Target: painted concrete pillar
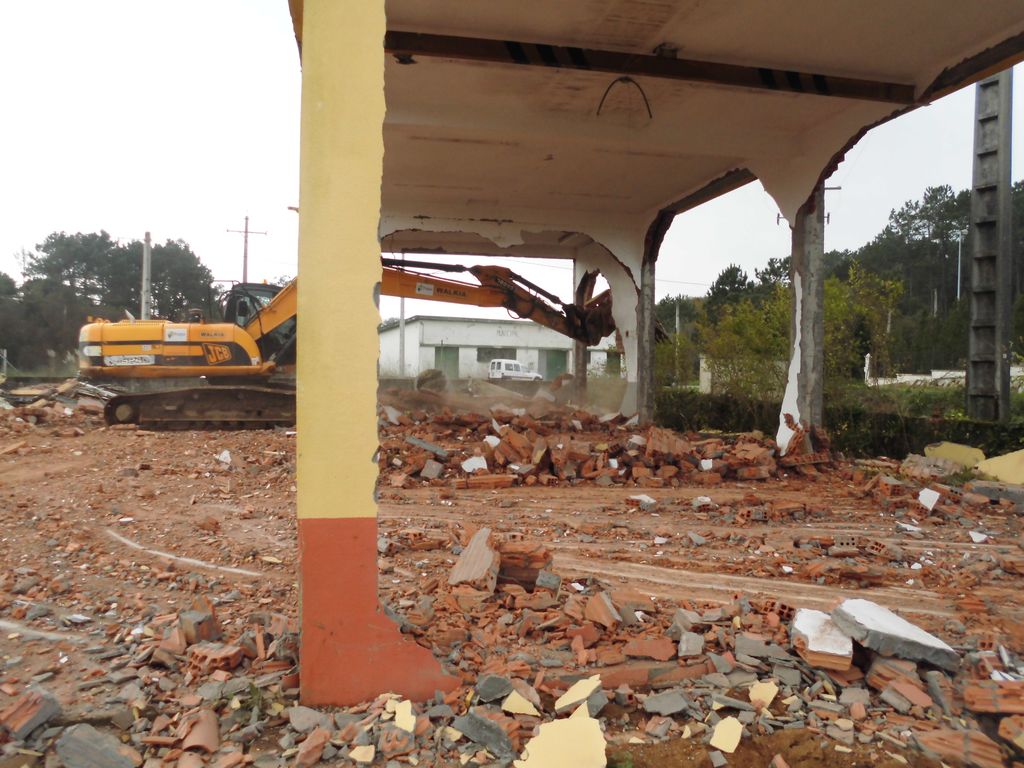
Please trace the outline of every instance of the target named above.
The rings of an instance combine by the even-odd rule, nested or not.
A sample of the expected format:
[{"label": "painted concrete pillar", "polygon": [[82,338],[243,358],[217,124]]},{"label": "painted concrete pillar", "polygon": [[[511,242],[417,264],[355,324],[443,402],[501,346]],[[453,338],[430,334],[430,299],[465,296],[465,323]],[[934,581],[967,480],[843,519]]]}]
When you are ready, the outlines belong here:
[{"label": "painted concrete pillar", "polygon": [[637,411],[641,423],[653,422],[655,406],[655,327],[656,323],[655,306],[655,258],[644,258],[640,270],[640,292],[637,310]]},{"label": "painted concrete pillar", "polygon": [[[374,491],[377,476],[376,377],[378,315],[373,292],[381,277],[377,231],[380,207],[383,150],[385,13],[383,0],[343,3],[332,0],[306,0],[304,7],[299,254],[299,313],[302,318],[303,342],[298,352],[298,526],[301,591],[301,701],[310,705],[345,705],[365,700],[390,690],[418,700],[455,686],[456,680],[444,675],[430,651],[402,637],[396,625],[381,612],[377,595],[377,524]],[[339,333],[344,339],[343,354],[339,349]]]},{"label": "painted concrete pillar", "polygon": [[791,335],[792,351],[777,440],[783,453],[789,450],[789,443],[793,433],[785,424],[785,415],[790,414],[796,422],[808,425],[823,426],[824,342],[824,191],[820,183],[811,196],[798,210],[792,230],[791,273],[793,303],[792,308]]}]

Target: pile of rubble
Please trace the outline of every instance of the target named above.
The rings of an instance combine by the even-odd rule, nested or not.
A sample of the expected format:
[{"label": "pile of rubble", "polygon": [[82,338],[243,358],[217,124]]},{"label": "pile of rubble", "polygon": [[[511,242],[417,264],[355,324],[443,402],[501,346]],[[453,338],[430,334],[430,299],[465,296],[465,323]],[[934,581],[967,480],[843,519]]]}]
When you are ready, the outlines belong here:
[{"label": "pile of rubble", "polygon": [[[414,703],[391,694],[331,713],[297,705],[296,636],[288,619],[265,611],[235,618],[230,639],[212,601],[198,596],[187,611],[151,616],[144,622],[115,630],[101,643],[85,650],[95,658],[95,671],[76,684],[82,696],[102,686],[116,691],[106,701],[114,707],[68,728],[42,674],[23,690],[9,673],[2,690],[15,698],[0,712],[6,754],[40,755],[51,749],[67,768],[310,766],[341,759],[355,765],[515,765],[521,768],[599,767],[636,745],[683,740],[703,748],[712,765],[745,764],[744,742],[797,728],[818,736],[825,754],[887,755],[900,764],[916,763],[914,748],[927,756],[984,768],[1000,766],[1014,750],[1024,750],[1024,664],[1016,654],[985,636],[969,649],[958,649],[870,600],[844,599],[830,613],[740,597],[725,605],[701,605],[685,600],[669,603],[593,580],[562,583],[545,545],[480,529],[460,531],[459,543],[447,542],[457,556],[444,582],[423,583],[418,600],[400,599],[390,609],[404,631],[430,647],[463,685],[426,703]],[[113,725],[121,738],[93,727]],[[788,765],[780,753],[771,765]]]},{"label": "pile of rubble", "polygon": [[67,432],[64,436],[80,436],[81,427],[102,419],[103,403],[111,394],[75,379],[70,379],[58,384],[40,384],[0,390],[0,434],[25,432],[37,428],[53,428]]},{"label": "pile of rubble", "polygon": [[646,488],[678,487],[682,485],[716,486],[729,479],[748,481],[766,480],[786,471],[809,475],[832,462],[828,452],[780,457],[775,442],[756,433],[730,438],[678,434],[658,427],[638,428],[636,418],[628,419],[617,413],[599,415],[580,410],[568,410],[540,401],[541,408],[510,408],[500,405],[491,406],[486,414],[444,408],[435,414],[422,409],[406,413],[386,404],[380,408],[381,451],[379,458],[382,477],[393,487],[411,487],[416,484],[450,485],[461,489],[490,489],[537,485],[545,486],[590,482],[600,486],[625,485]]},{"label": "pile of rubble", "polygon": [[[53,425],[23,421],[0,447],[28,442],[0,462],[0,522],[5,529],[0,595],[0,767],[131,768],[350,765],[402,766],[505,765],[532,768],[638,765],[875,766],[1003,765],[1024,755],[1024,622],[1015,603],[1024,548],[1013,487],[979,482],[964,490],[941,480],[950,472],[920,473],[920,461],[825,462],[822,454],[805,455],[786,466],[771,441],[752,435],[729,439],[638,428],[621,417],[571,411],[552,403],[521,413],[496,403],[481,417],[466,409],[382,410],[380,592],[386,610],[410,639],[430,649],[460,685],[421,703],[390,694],[333,712],[302,707],[298,700],[294,531],[294,442],[287,433],[154,433],[143,430],[93,430],[71,443],[56,439]],[[515,487],[459,490],[479,477],[508,478]],[[696,590],[702,580],[717,587],[720,601]],[[740,478],[744,468],[765,469],[768,478]]]}]

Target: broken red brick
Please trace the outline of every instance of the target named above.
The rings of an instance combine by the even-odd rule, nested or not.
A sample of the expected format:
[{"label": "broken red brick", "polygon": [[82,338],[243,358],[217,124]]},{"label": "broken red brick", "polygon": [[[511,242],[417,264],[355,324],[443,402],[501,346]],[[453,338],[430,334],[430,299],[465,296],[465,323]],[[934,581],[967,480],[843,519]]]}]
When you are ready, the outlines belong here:
[{"label": "broken red brick", "polygon": [[607,592],[601,592],[587,599],[585,611],[586,618],[593,622],[601,625],[608,629],[615,629],[622,621],[622,617],[614,606],[610,596]]},{"label": "broken red brick", "polygon": [[201,643],[192,646],[189,650],[189,666],[192,671],[200,675],[209,674],[215,670],[231,670],[240,665],[243,655],[240,647],[215,643]]},{"label": "broken red brick", "polygon": [[61,709],[56,699],[46,691],[38,690],[27,690],[7,707],[0,711],[0,725],[4,728],[16,739],[24,739],[34,730],[60,713]]},{"label": "broken red brick", "polygon": [[1001,768],[1005,765],[1002,753],[998,745],[984,734],[979,731],[956,731],[944,728],[938,728],[930,731],[915,733],[916,739],[926,751],[932,753],[942,759],[973,766],[977,768]]},{"label": "broken red brick", "polygon": [[667,637],[656,637],[654,638],[636,638],[627,642],[623,650],[624,654],[629,657],[640,658],[649,658],[661,661],[666,661],[676,656],[676,643]]},{"label": "broken red brick", "polygon": [[1003,714],[1024,714],[1024,681],[997,681],[988,680],[970,683],[964,689],[963,696],[966,708],[974,712],[994,713]]},{"label": "broken red brick", "polygon": [[298,746],[298,752],[296,756],[294,765],[304,768],[310,768],[319,762],[324,749],[331,737],[331,732],[317,725]]}]

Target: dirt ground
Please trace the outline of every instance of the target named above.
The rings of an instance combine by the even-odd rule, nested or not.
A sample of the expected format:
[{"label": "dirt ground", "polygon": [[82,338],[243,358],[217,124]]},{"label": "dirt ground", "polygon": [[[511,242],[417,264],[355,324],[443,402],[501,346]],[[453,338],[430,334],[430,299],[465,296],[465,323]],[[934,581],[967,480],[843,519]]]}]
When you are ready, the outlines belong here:
[{"label": "dirt ground", "polygon": [[[638,489],[592,486],[455,491],[443,484],[380,489],[381,597],[403,616],[415,608],[424,589],[446,575],[456,559],[448,545],[464,526],[489,526],[499,534],[543,542],[554,553],[554,568],[566,584],[599,581],[648,596],[657,610],[686,600],[702,604],[727,603],[740,596],[828,610],[844,596],[863,597],[892,608],[960,648],[971,648],[983,632],[996,632],[1017,650],[1024,648],[1024,578],[998,569],[1000,555],[1016,548],[1022,525],[1013,510],[986,507],[966,521],[926,526],[903,510],[887,510],[863,490],[863,479],[848,469],[810,478],[797,477],[761,482],[728,482],[716,488],[664,488],[647,491],[658,503],[646,512],[626,503]],[[187,609],[196,595],[216,595],[220,620],[228,635],[262,611],[297,618],[294,437],[284,432],[148,432],[86,428],[82,434],[42,429],[0,436],[0,449],[23,443],[0,460],[0,644],[4,682],[16,687],[42,681],[65,705],[64,720],[97,719],[110,708],[109,651],[155,618]],[[834,753],[823,735],[782,731],[746,743],[731,759],[733,765],[767,765],[776,753],[792,765],[897,766],[884,744],[857,745],[851,754]],[[872,566],[871,576],[818,567],[819,549],[805,546],[810,538],[846,534],[896,545],[904,552],[904,566]],[[674,739],[661,744],[609,746],[611,766],[707,766],[707,748],[696,742]],[[722,511],[752,501],[803,508],[802,520],[740,524]],[[188,696],[187,681],[168,671],[168,697]],[[984,529],[990,538],[974,544],[967,531]],[[911,765],[931,765],[909,751]],[[436,545],[420,546],[425,533]],[[372,504],[369,498],[339,503]],[[0,710],[10,696],[0,692]]]}]

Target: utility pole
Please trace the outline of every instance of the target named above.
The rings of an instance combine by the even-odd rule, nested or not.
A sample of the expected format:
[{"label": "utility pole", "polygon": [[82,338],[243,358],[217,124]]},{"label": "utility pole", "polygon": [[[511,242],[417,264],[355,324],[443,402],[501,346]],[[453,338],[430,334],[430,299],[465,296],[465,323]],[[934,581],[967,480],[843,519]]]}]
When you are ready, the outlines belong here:
[{"label": "utility pole", "polygon": [[971,269],[969,347],[967,374],[967,414],[972,419],[1007,421],[1010,409],[1010,349],[1012,297],[1012,233],[1011,162],[1012,68],[978,82],[976,92],[973,175],[971,205]]},{"label": "utility pole", "polygon": [[[405,299],[403,295],[400,300],[399,335],[399,377],[403,379],[406,375],[406,351],[405,347],[406,343],[405,334],[406,330],[405,315]],[[405,259],[404,250],[401,255],[404,264]]]},{"label": "utility pole", "polygon": [[152,302],[151,283],[151,235],[149,231],[145,232],[143,251],[141,287],[141,299],[140,316],[142,320],[147,320],[151,319],[151,306]]},{"label": "utility pole", "polygon": [[674,363],[675,383],[677,387],[682,383],[680,372],[680,336],[681,330],[680,303],[680,297],[677,296],[675,303],[675,327],[674,350]]},{"label": "utility pole", "polygon": [[244,219],[244,230],[236,230],[228,229],[227,232],[243,234],[243,262],[242,283],[248,282],[247,274],[248,262],[248,243],[249,235],[265,235],[269,234],[265,231],[256,232],[249,229],[249,217],[247,214]]}]

